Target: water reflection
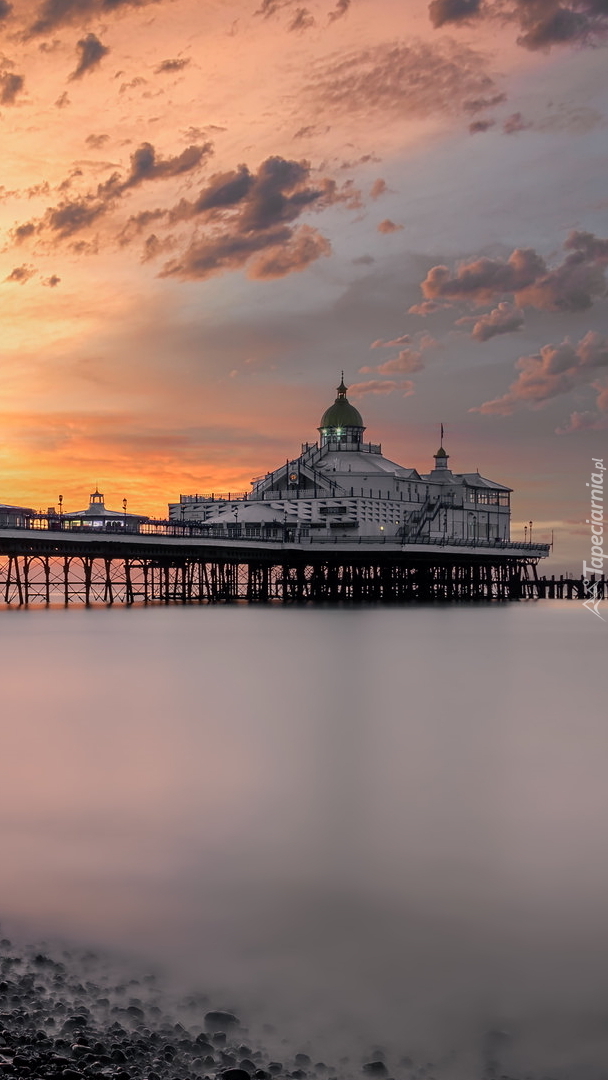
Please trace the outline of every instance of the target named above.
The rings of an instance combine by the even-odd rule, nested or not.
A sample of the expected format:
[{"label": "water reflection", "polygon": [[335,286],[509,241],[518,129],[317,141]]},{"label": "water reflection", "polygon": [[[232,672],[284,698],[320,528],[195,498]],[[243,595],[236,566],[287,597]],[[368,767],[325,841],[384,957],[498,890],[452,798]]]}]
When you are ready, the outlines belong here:
[{"label": "water reflection", "polygon": [[580,604],[553,604],[467,610],[258,610],[243,607],[24,612],[0,613],[3,678],[2,891],[4,913],[27,930],[124,948],[165,965],[176,979],[215,990],[224,1003],[248,1007],[265,1019],[287,1019],[302,1039],[394,1042],[403,1052],[454,1057],[446,1075],[470,1076],[488,1050],[483,1033],[499,1026],[513,1035],[500,1051],[507,1063],[586,1076],[582,1063],[599,1061],[608,1047],[605,822],[608,805],[604,779],[607,745],[600,675],[606,640]]}]

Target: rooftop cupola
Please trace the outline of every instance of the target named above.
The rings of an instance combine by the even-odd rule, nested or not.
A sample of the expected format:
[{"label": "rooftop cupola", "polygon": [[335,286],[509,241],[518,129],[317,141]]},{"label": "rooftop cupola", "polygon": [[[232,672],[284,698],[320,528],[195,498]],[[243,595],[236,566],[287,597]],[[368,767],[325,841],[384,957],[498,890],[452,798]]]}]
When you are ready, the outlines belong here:
[{"label": "rooftop cupola", "polygon": [[441,441],[440,446],[434,456],[435,465],[429,476],[436,482],[445,482],[452,481],[453,477],[450,469],[448,465],[448,460],[449,456],[443,446],[444,429],[442,423],[441,428]]},{"label": "rooftop cupola", "polygon": [[435,460],[435,469],[439,469],[448,470],[448,460],[449,456],[443,446],[444,428],[443,423],[440,426],[440,447],[434,456]]},{"label": "rooftop cupola", "polygon": [[90,494],[90,508],[104,509],[104,495],[98,491],[98,487],[96,486],[95,492]]},{"label": "rooftop cupola", "polygon": [[337,396],[334,402],[323,414],[319,428],[322,446],[329,442],[352,443],[361,444],[365,427],[360,413],[348,400],[346,395],[347,391],[342,372],[341,382],[337,389]]}]

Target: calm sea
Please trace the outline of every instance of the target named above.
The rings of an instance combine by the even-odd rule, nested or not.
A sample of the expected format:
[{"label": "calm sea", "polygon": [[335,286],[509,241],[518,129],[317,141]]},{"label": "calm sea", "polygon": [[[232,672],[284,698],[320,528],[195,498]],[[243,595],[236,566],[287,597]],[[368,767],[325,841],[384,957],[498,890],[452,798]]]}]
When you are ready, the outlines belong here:
[{"label": "calm sea", "polygon": [[0,876],[2,917],[23,932],[105,947],[163,969],[168,981],[209,991],[216,1006],[235,1007],[253,1024],[269,1021],[316,1056],[355,1047],[364,1054],[380,1046],[436,1063],[435,1076],[475,1078],[480,1058],[499,1054],[502,1071],[526,1068],[537,1075],[595,1078],[608,1071],[608,945],[608,733],[604,675],[608,626],[576,602],[527,603],[476,608],[260,609],[238,606],[0,612],[2,751]]}]

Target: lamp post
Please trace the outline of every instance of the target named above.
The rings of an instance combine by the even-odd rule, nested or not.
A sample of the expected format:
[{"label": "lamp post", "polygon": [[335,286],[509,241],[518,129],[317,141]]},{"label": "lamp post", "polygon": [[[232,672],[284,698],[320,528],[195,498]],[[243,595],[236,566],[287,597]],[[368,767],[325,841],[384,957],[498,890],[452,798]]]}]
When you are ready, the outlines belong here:
[{"label": "lamp post", "polygon": [[532,530],[533,522],[531,521],[529,521],[529,531],[530,543],[532,543]]},{"label": "lamp post", "polygon": [[60,530],[63,526],[62,521],[62,512],[63,496],[61,493],[58,497],[59,509],[59,524]]},{"label": "lamp post", "polygon": [[125,497],[122,502],[123,511],[124,515],[124,520],[123,529],[126,530],[127,524],[127,498]]},{"label": "lamp post", "polygon": [[527,535],[528,527],[525,523],[524,525],[524,543],[527,543]]}]

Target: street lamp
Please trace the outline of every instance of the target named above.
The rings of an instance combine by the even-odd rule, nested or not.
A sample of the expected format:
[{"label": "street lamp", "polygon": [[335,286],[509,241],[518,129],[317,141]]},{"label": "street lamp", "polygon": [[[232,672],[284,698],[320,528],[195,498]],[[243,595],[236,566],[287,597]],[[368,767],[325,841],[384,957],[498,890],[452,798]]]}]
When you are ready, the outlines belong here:
[{"label": "street lamp", "polygon": [[531,521],[529,521],[530,539],[530,543],[532,543],[532,530],[533,522]]},{"label": "street lamp", "polygon": [[527,535],[528,527],[525,523],[524,525],[524,543],[527,543]]},{"label": "street lamp", "polygon": [[126,531],[127,521],[127,498],[125,497],[122,502],[123,511],[124,515],[124,522],[123,527]]},{"label": "street lamp", "polygon": [[59,509],[59,527],[62,528],[62,512],[63,496],[61,493],[58,497]]}]

